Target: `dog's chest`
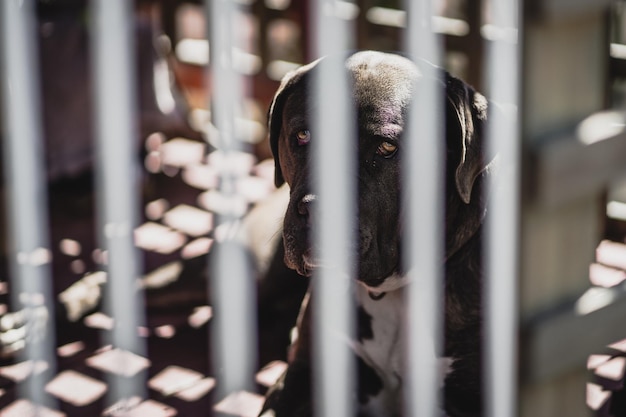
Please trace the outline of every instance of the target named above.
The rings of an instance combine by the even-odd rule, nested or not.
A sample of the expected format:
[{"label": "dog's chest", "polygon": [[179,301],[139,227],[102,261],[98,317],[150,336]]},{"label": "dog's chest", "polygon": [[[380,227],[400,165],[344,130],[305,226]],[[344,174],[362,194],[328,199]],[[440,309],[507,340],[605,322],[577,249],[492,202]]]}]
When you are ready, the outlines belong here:
[{"label": "dog's chest", "polygon": [[359,358],[360,378],[359,397],[360,415],[367,416],[392,416],[401,414],[401,389],[403,362],[405,309],[402,290],[398,290],[387,293],[380,299],[372,299],[365,288],[358,287],[357,292],[359,333],[358,340],[354,342],[354,349]]}]

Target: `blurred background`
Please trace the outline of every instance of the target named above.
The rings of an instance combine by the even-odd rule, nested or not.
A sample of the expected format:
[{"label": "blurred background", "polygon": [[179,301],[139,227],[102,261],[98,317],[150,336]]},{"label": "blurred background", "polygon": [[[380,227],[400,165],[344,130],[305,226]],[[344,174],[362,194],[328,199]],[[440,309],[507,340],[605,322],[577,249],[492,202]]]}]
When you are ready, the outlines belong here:
[{"label": "blurred background", "polygon": [[[258,271],[259,333],[257,387],[223,399],[211,397],[216,381],[211,362],[209,332],[212,315],[207,277],[207,256],[219,235],[214,219],[224,208],[218,190],[218,165],[234,163],[241,174],[236,182],[243,213],[274,195],[273,166],[266,136],[266,114],[273,95],[285,73],[316,58],[311,43],[316,29],[310,26],[307,0],[238,0],[233,24],[235,40],[234,62],[244,88],[235,128],[246,145],[228,162],[218,150],[211,119],[212,75],[207,8],[201,1],[169,0],[135,0],[132,7],[133,43],[138,111],[134,149],[140,180],[141,219],[133,237],[140,252],[147,321],[138,331],[147,344],[146,356],[134,358],[133,366],[147,374],[148,399],[140,404],[144,416],[208,416],[216,409],[230,415],[255,416],[265,391],[284,366],[289,335],[306,283],[272,259]],[[626,416],[626,295],[626,115],[626,2],[605,0],[526,0],[520,10],[521,101],[519,111],[522,159],[519,272],[520,386],[520,416]],[[116,371],[102,334],[114,325],[101,306],[107,253],[98,244],[94,187],[95,154],[94,87],[89,36],[94,19],[87,0],[39,0],[35,2],[38,75],[42,116],[45,184],[50,246],[43,255],[51,270],[58,367],[45,391],[57,401],[50,415],[99,416],[107,411],[105,373]],[[432,28],[442,37],[444,67],[489,96],[486,57],[489,42],[506,35],[490,24],[490,8],[480,0],[437,0]],[[12,302],[6,205],[7,180],[3,176],[0,187],[0,335],[0,416],[25,416],[28,410],[15,388],[32,373],[32,366],[18,359],[28,332],[19,306]],[[347,20],[353,20],[355,49],[400,50],[406,16],[400,1],[359,0],[341,3]],[[266,284],[259,278],[269,267],[279,281]]]}]

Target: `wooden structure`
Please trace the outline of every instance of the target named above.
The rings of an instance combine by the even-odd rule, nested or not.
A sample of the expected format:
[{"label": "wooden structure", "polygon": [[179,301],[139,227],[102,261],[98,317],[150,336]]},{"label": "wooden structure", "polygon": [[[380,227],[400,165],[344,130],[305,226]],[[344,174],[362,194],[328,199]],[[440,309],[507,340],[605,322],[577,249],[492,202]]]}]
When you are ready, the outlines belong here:
[{"label": "wooden structure", "polygon": [[[626,304],[622,290],[615,290],[610,302],[600,302],[596,308],[580,312],[579,298],[589,287],[588,268],[594,257],[594,251],[604,232],[607,188],[626,170],[626,138],[623,127],[611,130],[610,123],[598,115],[611,105],[607,91],[622,64],[609,55],[609,18],[612,4],[608,1],[551,1],[527,1],[524,8],[523,102],[524,190],[522,213],[522,238],[520,286],[520,311],[522,338],[520,416],[583,416],[591,414],[585,403],[585,384],[591,380],[584,363],[590,354],[603,352],[606,345],[626,336],[622,322],[626,314]],[[584,120],[591,132],[580,127]]]}]

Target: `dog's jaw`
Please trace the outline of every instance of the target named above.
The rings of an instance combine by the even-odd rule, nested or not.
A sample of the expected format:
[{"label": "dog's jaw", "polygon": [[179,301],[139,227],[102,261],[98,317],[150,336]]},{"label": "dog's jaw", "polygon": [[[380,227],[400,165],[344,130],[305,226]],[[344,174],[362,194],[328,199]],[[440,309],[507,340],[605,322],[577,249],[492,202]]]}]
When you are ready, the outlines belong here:
[{"label": "dog's jaw", "polygon": [[[382,246],[374,243],[373,232],[367,227],[361,226],[357,240],[353,245],[349,245],[354,250],[353,257],[354,264],[349,266],[353,269],[352,276],[368,288],[376,289],[382,286],[381,292],[389,291],[404,285],[398,270],[399,259],[397,255],[400,250],[397,246],[397,242],[388,240],[389,244]],[[296,271],[300,276],[311,277],[318,268],[335,268],[339,265],[333,265],[321,258],[311,237],[311,223],[293,211],[294,204],[290,203],[291,207],[287,209],[283,228],[284,260],[287,267]]]},{"label": "dog's jaw", "polygon": [[[302,222],[285,222],[283,231],[284,255],[284,261],[287,267],[296,271],[299,275],[310,277],[321,268],[334,268],[318,256],[318,252],[311,243],[310,234],[310,228]],[[373,265],[364,265],[362,260],[374,257],[379,255],[368,250],[370,245],[363,241],[362,235],[354,258],[356,262],[353,266],[355,280],[374,293],[380,293],[392,291],[402,287],[408,282],[407,277],[398,272],[397,265],[386,272],[381,271],[380,275],[371,273],[380,266],[368,268]],[[368,267],[365,275],[361,274],[364,267]]]},{"label": "dog's jaw", "polygon": [[313,255],[313,251],[309,248],[302,256],[302,261],[303,267],[305,274],[303,275],[308,276],[312,275],[313,271],[319,268],[320,264],[319,260]]},{"label": "dog's jaw", "polygon": [[[285,252],[284,261],[286,266],[291,269],[295,270],[299,275],[303,276],[308,277],[312,276],[314,270],[319,267],[318,263],[313,261],[313,258],[305,254],[298,255],[293,247],[289,247],[288,245],[285,245]],[[307,253],[311,251],[309,250]]]},{"label": "dog's jaw", "polygon": [[[373,280],[363,280],[357,277],[356,281],[361,285],[366,288],[369,293],[376,296],[385,293],[397,290],[407,285],[411,280],[408,275],[403,275],[396,272],[384,278]],[[308,249],[302,255],[298,262],[294,262],[292,258],[286,262],[287,266],[295,270],[302,276],[310,277],[318,270],[324,267],[323,262],[315,257],[312,249]]]}]

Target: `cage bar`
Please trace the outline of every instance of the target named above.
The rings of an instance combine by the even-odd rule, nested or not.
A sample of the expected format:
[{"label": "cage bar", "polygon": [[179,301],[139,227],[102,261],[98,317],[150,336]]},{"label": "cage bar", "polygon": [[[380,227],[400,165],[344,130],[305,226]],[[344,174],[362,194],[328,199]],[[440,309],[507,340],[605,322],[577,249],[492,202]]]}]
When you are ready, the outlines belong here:
[{"label": "cage bar", "polygon": [[348,80],[343,57],[352,44],[350,20],[342,18],[341,7],[350,3],[334,0],[311,1],[312,27],[316,28],[312,47],[315,56],[328,56],[315,81],[313,90],[314,100],[312,140],[315,207],[319,228],[315,232],[313,238],[322,260],[322,267],[315,272],[312,283],[313,331],[317,336],[314,341],[313,360],[314,401],[317,406],[315,416],[346,416],[354,414],[353,394],[355,387],[355,362],[347,341],[354,336],[354,304],[352,295],[354,290],[354,236],[356,213],[356,166],[352,140],[356,133],[350,121],[355,120],[349,93]]},{"label": "cage bar", "polygon": [[442,354],[443,322],[443,265],[444,197],[445,187],[443,179],[444,172],[443,103],[443,89],[438,76],[428,64],[439,66],[442,54],[442,38],[434,32],[432,25],[433,8],[430,0],[406,1],[408,26],[404,34],[405,51],[416,62],[427,61],[426,65],[418,65],[422,73],[414,88],[404,142],[405,162],[402,166],[403,204],[407,219],[406,231],[405,269],[410,275],[410,282],[407,288],[407,375],[404,393],[406,414],[412,416],[439,416],[441,412],[441,399],[439,394],[441,383],[439,360]]},{"label": "cage bar", "polygon": [[[105,297],[105,308],[114,320],[114,326],[109,337],[112,345],[124,353],[118,357],[121,361],[130,360],[132,354],[145,356],[145,346],[138,334],[138,327],[144,323],[144,307],[139,291],[138,279],[141,267],[133,240],[133,231],[138,223],[139,210],[138,197],[138,169],[134,158],[137,141],[137,106],[135,94],[134,63],[131,13],[132,4],[124,0],[93,0],[90,4],[94,23],[92,38],[93,54],[92,58],[95,84],[97,174],[98,232],[99,242],[108,252],[108,276]],[[133,396],[145,397],[146,391],[144,381],[111,373],[109,399],[116,402],[129,399]]]},{"label": "cage bar", "polygon": [[[212,303],[214,308],[213,330],[211,334],[213,367],[218,376],[218,400],[233,392],[253,389],[253,376],[256,365],[256,324],[253,279],[245,249],[238,239],[239,233],[246,233],[237,227],[242,214],[235,209],[238,204],[231,204],[234,210],[220,213],[217,226],[228,231],[220,243],[209,272]],[[236,182],[239,174],[236,166],[229,162],[231,157],[244,149],[243,141],[238,137],[235,122],[239,115],[244,98],[243,77],[237,70],[235,59],[236,41],[234,36],[237,7],[241,7],[231,0],[216,0],[205,2],[209,31],[211,83],[211,105],[212,121],[219,133],[211,141],[223,155],[224,162],[219,167],[219,191],[227,201],[235,202],[237,198]]]},{"label": "cage bar", "polygon": [[[10,259],[13,307],[24,314],[26,334],[25,346],[20,346],[20,359],[32,363],[31,375],[19,389],[18,394],[39,406],[48,403],[44,390],[48,375],[54,373],[56,368],[54,353],[54,314],[50,274],[50,252],[47,232],[48,220],[45,211],[47,200],[43,162],[43,147],[38,79],[36,71],[38,67],[34,31],[34,1],[7,0],[2,2],[2,38],[4,57],[3,107],[6,139],[4,143],[4,163],[7,188],[9,242],[8,247]],[[34,370],[42,360],[49,372],[42,374]]]},{"label": "cage bar", "polygon": [[520,38],[518,17],[519,5],[517,0],[490,1],[491,18],[495,36],[488,45],[486,83],[493,104],[489,115],[490,121],[487,131],[489,154],[498,154],[496,184],[492,187],[488,205],[486,254],[485,311],[485,323],[486,335],[484,357],[486,415],[492,417],[513,417],[517,415],[517,383],[518,301],[517,292],[519,231],[520,147],[518,120],[520,76]]}]

